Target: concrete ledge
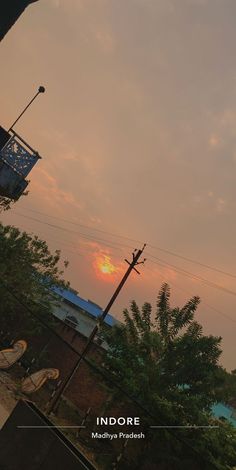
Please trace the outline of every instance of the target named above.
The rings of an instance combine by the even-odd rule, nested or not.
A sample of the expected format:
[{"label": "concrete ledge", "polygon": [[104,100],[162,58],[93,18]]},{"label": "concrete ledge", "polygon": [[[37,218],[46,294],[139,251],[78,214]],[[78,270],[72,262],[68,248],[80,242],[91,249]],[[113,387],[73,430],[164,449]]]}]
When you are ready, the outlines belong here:
[{"label": "concrete ledge", "polygon": [[[32,402],[20,400],[0,432],[0,470],[52,470],[54,467],[58,470],[96,470],[95,468],[79,450],[73,446],[71,442],[56,428],[49,428],[48,426],[53,426],[53,423],[42,414]],[[36,426],[35,428],[19,428],[19,426]],[[37,426],[46,426],[43,429]]]}]

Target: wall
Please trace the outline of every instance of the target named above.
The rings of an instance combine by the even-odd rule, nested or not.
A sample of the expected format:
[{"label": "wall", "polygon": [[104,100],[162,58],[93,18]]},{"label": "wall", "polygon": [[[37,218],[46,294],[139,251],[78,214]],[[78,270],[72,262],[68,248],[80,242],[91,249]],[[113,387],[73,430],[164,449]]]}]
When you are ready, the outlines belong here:
[{"label": "wall", "polygon": [[[88,314],[83,313],[83,310],[77,307],[73,307],[64,301],[60,301],[62,302],[58,302],[56,306],[54,306],[53,311],[54,315],[59,319],[64,321],[67,316],[72,316],[76,318],[78,322],[78,326],[76,328],[77,331],[86,337],[90,335],[97,322],[97,319],[92,317]],[[103,341],[103,347],[107,348],[107,346]]]}]

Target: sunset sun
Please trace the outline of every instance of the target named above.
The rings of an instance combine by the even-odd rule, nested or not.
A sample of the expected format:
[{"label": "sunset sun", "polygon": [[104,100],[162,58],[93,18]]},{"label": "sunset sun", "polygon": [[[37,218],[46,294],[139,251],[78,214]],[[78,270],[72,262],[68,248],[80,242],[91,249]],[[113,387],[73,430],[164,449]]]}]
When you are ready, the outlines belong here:
[{"label": "sunset sun", "polygon": [[112,264],[109,256],[106,256],[102,259],[98,260],[98,267],[103,274],[108,274],[108,275],[113,273],[117,270],[116,269],[113,264]]},{"label": "sunset sun", "polygon": [[113,282],[114,278],[114,276],[119,270],[112,262],[110,256],[106,254],[96,253],[94,256],[95,259],[93,264],[97,278],[101,279],[101,280],[109,282]]}]

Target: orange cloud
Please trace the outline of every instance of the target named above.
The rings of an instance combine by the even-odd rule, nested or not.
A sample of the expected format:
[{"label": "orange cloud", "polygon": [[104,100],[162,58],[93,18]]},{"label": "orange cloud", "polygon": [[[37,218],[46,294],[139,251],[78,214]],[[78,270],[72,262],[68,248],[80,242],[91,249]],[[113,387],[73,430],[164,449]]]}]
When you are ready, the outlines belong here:
[{"label": "orange cloud", "polygon": [[29,187],[30,193],[36,198],[40,199],[40,203],[55,210],[55,209],[59,209],[68,207],[68,205],[73,207],[73,209],[81,210],[83,206],[76,199],[72,193],[64,190],[60,188],[55,177],[52,176],[46,169],[38,167],[33,176],[32,181]]},{"label": "orange cloud", "polygon": [[115,279],[117,274],[121,271],[121,267],[114,262],[109,254],[106,254],[101,252],[97,253],[97,252],[93,254],[94,258],[93,266],[95,271],[96,276],[97,278],[106,282],[114,282]]}]

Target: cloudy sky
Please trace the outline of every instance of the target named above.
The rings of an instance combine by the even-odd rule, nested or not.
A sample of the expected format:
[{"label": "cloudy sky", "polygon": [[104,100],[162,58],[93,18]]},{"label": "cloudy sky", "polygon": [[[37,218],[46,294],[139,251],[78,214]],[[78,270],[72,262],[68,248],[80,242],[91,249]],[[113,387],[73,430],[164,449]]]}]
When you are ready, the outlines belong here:
[{"label": "cloudy sky", "polygon": [[119,319],[123,308],[134,298],[140,303],[150,301],[154,304],[160,284],[165,281],[171,284],[173,305],[182,304],[192,295],[200,295],[202,301],[197,316],[206,333],[223,336],[222,364],[229,369],[236,368],[235,353],[236,314],[235,251],[236,229],[235,219],[236,199],[235,179],[236,165],[236,63],[235,54],[236,32],[235,26],[236,0],[41,0],[28,8],[1,44],[1,125],[7,128],[41,84],[47,89],[15,128],[44,157],[31,172],[30,195],[20,200],[10,212],[1,216],[3,222],[14,224],[47,240],[51,249],[61,248],[63,257],[71,261],[65,275],[83,298],[90,298],[104,307],[127,266],[123,259],[132,257],[132,249],[141,247],[144,242],[148,243],[145,253],[148,262],[140,268],[141,275],[132,274],[112,311]]}]

